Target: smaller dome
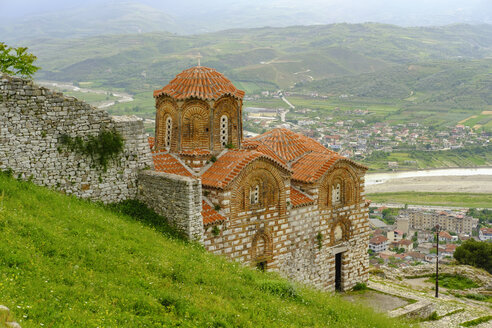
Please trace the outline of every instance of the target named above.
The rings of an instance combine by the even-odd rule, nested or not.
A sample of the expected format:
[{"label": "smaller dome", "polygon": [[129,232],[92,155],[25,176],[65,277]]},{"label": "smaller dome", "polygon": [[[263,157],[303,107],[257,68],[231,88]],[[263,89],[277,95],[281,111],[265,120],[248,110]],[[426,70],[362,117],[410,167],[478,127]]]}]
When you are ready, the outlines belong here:
[{"label": "smaller dome", "polygon": [[241,100],[244,96],[245,92],[236,88],[229,79],[214,69],[201,66],[196,66],[183,71],[179,74],[164,87],[161,89],[154,91],[153,96],[157,97],[161,95],[167,95],[175,99],[185,99],[193,97],[205,100],[216,100],[225,95],[230,95]]}]

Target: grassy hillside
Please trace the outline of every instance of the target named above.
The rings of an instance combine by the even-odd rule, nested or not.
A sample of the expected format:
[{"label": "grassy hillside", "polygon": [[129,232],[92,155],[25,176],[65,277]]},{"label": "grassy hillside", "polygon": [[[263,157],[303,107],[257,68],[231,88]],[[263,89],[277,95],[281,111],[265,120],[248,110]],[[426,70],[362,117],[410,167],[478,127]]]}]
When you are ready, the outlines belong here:
[{"label": "grassy hillside", "polygon": [[405,65],[410,63],[434,61],[479,59],[492,55],[492,26],[486,25],[477,26],[459,25],[429,28],[404,28],[382,24],[369,23],[365,24],[340,24],[278,28],[239,29],[189,36],[181,36],[165,33],[104,36],[69,40],[41,39],[25,42],[39,58],[39,63],[43,70],[39,72],[39,78],[69,81],[96,81],[107,87],[123,88],[130,92],[140,92],[160,87],[185,68],[196,64],[195,56],[201,52],[203,65],[213,67],[224,73],[235,82],[246,83],[247,91],[252,92],[257,85],[270,89],[292,87],[294,83],[375,72],[397,65]]},{"label": "grassy hillside", "polygon": [[13,314],[23,328],[44,326],[69,327],[172,327],[400,327],[406,325],[399,320],[390,320],[361,306],[345,302],[336,297],[294,285],[274,274],[259,272],[210,254],[198,245],[184,241],[153,216],[154,224],[139,221],[120,212],[142,213],[142,209],[128,204],[119,211],[70,197],[0,175],[0,302],[13,310]]}]

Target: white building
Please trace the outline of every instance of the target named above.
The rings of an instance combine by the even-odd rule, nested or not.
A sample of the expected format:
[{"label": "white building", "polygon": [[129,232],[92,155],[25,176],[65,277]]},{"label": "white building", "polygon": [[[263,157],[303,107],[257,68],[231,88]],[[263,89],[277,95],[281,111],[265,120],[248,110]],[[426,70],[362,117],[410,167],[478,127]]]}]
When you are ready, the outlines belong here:
[{"label": "white building", "polygon": [[492,228],[481,228],[479,232],[479,239],[482,241],[491,241],[492,239]]},{"label": "white building", "polygon": [[388,243],[388,239],[385,237],[381,235],[374,237],[369,241],[369,249],[374,251],[376,253],[382,252],[386,250],[387,250]]}]

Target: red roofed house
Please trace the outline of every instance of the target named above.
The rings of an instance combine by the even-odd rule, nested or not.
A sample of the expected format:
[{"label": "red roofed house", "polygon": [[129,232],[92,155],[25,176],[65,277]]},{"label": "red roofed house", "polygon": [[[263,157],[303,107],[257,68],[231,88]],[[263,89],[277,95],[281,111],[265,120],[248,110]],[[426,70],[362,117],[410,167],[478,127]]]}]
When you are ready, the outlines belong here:
[{"label": "red roofed house", "polygon": [[408,252],[412,250],[413,250],[413,242],[411,240],[405,239],[403,239],[398,242],[398,247],[400,248],[402,248],[406,251],[404,252]]},{"label": "red roofed house", "polygon": [[370,239],[369,244],[369,249],[374,251],[376,253],[382,252],[387,250],[388,240],[387,238],[381,235],[377,236],[376,236]]},{"label": "red roofed house", "polygon": [[278,271],[285,276],[327,290],[348,290],[358,282],[367,282],[369,261],[367,253],[369,237],[368,212],[364,194],[364,177],[367,167],[356,163],[326,148],[316,141],[300,134],[284,129],[274,129],[251,139],[243,140],[242,109],[244,92],[237,89],[225,76],[211,68],[197,66],[186,70],[176,76],[168,85],[154,92],[156,104],[156,138],[150,141],[153,146],[154,171],[142,173],[139,197],[167,218],[190,237],[199,240],[210,251],[268,271]]},{"label": "red roofed house", "polygon": [[452,236],[446,231],[442,231],[440,232],[439,233],[439,241],[444,241],[449,242],[453,241],[453,236]]}]

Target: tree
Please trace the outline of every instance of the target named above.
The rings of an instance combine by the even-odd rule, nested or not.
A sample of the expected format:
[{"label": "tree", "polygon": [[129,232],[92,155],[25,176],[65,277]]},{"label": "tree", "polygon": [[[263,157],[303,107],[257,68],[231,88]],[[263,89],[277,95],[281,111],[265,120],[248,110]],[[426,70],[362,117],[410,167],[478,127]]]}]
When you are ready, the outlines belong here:
[{"label": "tree", "polygon": [[472,239],[469,239],[460,246],[456,248],[454,254],[454,258],[461,264],[465,264],[474,266],[480,268],[484,269],[490,273],[492,273],[492,243],[484,242],[479,242]]},{"label": "tree", "polygon": [[27,77],[31,78],[36,71],[40,69],[40,67],[34,66],[33,62],[38,58],[32,54],[27,52],[28,48],[26,47],[21,47],[15,48],[7,46],[5,43],[0,42],[0,72],[12,75],[19,75],[23,77]]}]

